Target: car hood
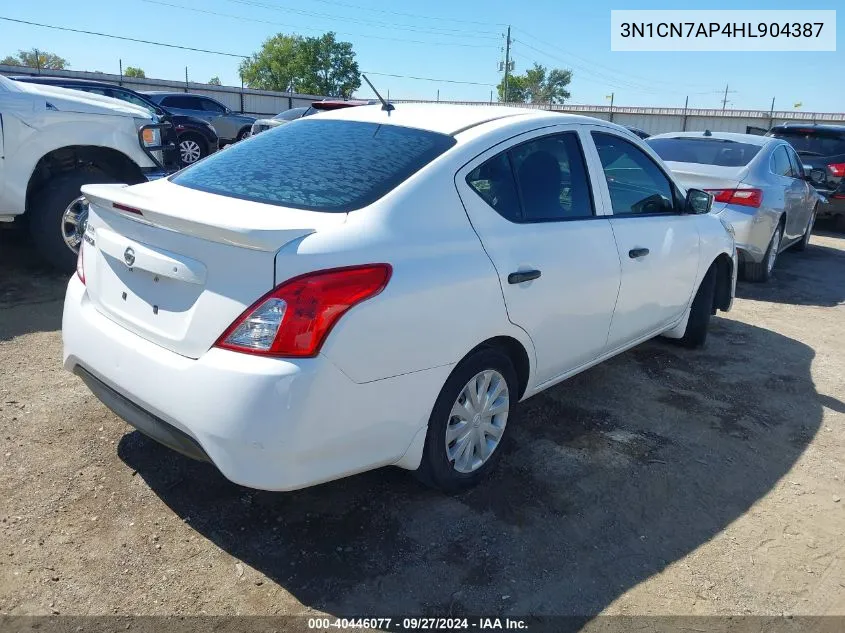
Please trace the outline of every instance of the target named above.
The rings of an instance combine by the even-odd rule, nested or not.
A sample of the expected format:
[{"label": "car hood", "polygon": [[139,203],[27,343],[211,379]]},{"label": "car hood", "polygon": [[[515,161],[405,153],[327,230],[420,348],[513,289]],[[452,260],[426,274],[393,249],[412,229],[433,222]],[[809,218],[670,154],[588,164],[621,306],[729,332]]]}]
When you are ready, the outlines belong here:
[{"label": "car hood", "polygon": [[55,109],[59,111],[133,117],[147,119],[151,118],[150,112],[143,108],[112,98],[65,88],[13,81],[0,77],[4,81],[2,86],[12,92],[26,93],[41,97]]}]

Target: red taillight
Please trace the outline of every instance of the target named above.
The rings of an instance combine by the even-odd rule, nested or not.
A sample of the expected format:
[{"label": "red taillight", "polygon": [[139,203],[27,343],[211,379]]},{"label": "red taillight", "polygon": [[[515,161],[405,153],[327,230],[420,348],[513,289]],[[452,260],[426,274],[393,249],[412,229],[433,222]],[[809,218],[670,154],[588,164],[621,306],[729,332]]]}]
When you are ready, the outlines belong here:
[{"label": "red taillight", "polygon": [[826,165],[828,168],[832,175],[836,177],[845,177],[845,163],[834,163]]},{"label": "red taillight", "polygon": [[761,189],[744,188],[742,189],[708,189],[708,191],[714,195],[714,201],[724,203],[758,208],[762,202],[763,193]]},{"label": "red taillight", "polygon": [[281,284],[250,307],[220,336],[214,346],[239,352],[280,357],[315,357],[334,324],[353,306],[378,294],[386,287],[392,272],[391,266],[387,264],[366,265],[317,271],[296,277]]},{"label": "red taillight", "polygon": [[76,267],[76,273],[81,282],[84,284],[86,283],[84,269],[84,241],[80,241]]}]

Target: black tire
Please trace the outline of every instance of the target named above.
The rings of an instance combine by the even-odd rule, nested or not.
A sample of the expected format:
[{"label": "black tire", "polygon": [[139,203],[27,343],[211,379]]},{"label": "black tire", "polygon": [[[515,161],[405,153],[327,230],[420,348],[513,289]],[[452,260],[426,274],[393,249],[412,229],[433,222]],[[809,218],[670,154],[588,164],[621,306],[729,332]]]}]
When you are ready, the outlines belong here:
[{"label": "black tire", "polygon": [[758,263],[750,261],[743,262],[743,276],[745,280],[753,282],[769,282],[774,265],[769,269],[768,262],[772,249],[779,249],[783,233],[783,224],[778,224],[767,249],[762,261]]},{"label": "black tire", "polygon": [[493,470],[501,457],[503,444],[507,439],[509,428],[506,422],[501,438],[487,460],[478,469],[468,473],[458,472],[454,467],[454,462],[449,461],[446,450],[446,431],[451,419],[450,412],[467,384],[476,375],[486,370],[495,370],[504,378],[507,385],[509,401],[509,416],[519,398],[517,375],[512,363],[506,354],[495,348],[480,348],[468,356],[457,365],[445,383],[435,403],[430,418],[421,465],[415,474],[425,484],[447,492],[454,492],[476,485]]},{"label": "black tire", "polygon": [[243,127],[239,132],[236,138],[236,142],[241,141],[251,136],[251,127]]},{"label": "black tire", "polygon": [[58,270],[70,274],[75,270],[77,255],[66,243],[63,236],[62,216],[70,203],[81,195],[80,189],[83,185],[99,183],[112,183],[119,182],[102,171],[92,167],[81,167],[72,171],[55,176],[33,193],[28,210],[30,232],[36,248],[40,255]]},{"label": "black tire", "polygon": [[714,303],[717,278],[717,269],[716,265],[712,265],[704,277],[693,300],[688,321],[683,337],[677,341],[683,347],[694,348],[703,346],[706,341],[710,320],[714,310]]},{"label": "black tire", "polygon": [[795,250],[800,252],[804,251],[808,248],[815,222],[817,209],[814,208],[809,220],[804,234],[801,240],[794,245]]},{"label": "black tire", "polygon": [[[186,133],[178,136],[179,154],[180,164],[185,166],[190,165],[205,157],[209,154],[208,143],[199,135],[192,133]],[[191,157],[196,157],[191,160],[186,160],[186,154],[190,154]],[[183,143],[187,145],[183,148]]]}]

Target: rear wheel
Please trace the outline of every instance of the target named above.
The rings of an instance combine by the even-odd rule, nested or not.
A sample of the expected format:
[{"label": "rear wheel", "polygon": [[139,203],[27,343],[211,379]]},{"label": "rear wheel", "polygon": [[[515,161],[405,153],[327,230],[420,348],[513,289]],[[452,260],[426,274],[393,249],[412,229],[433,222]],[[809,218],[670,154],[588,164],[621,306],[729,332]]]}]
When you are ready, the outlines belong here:
[{"label": "rear wheel", "polygon": [[754,262],[745,262],[743,269],[745,279],[754,282],[767,282],[770,278],[779,252],[782,235],[782,225],[778,224],[773,235],[762,262],[758,263]]},{"label": "rear wheel", "polygon": [[795,250],[800,251],[804,251],[809,245],[816,217],[816,210],[815,207],[810,217],[804,234],[802,238],[795,246]]},{"label": "rear wheel", "polygon": [[241,129],[236,138],[236,141],[240,141],[245,139],[251,136],[251,129],[250,127],[246,127],[242,129]]},{"label": "rear wheel", "polygon": [[717,268],[713,264],[705,275],[695,296],[690,310],[690,314],[683,337],[678,341],[681,345],[691,348],[700,347],[705,343],[713,310],[717,277],[716,276]]},{"label": "rear wheel", "polygon": [[196,135],[192,134],[184,134],[179,137],[179,144],[180,158],[183,165],[189,165],[196,162],[208,154],[207,144],[200,138]]},{"label": "rear wheel", "polygon": [[512,404],[518,400],[518,386],[516,372],[509,358],[496,348],[482,348],[461,361],[445,383],[436,401],[430,419],[422,461],[417,475],[424,483],[448,491],[456,491],[477,484],[492,471],[501,456],[501,445],[506,433],[508,416]]},{"label": "rear wheel", "polygon": [[54,177],[33,194],[28,211],[30,218],[29,228],[37,250],[51,265],[64,272],[72,273],[75,269],[78,250],[87,222],[87,205],[81,197],[80,188],[85,184],[118,182],[113,178],[94,167],[83,167]]}]

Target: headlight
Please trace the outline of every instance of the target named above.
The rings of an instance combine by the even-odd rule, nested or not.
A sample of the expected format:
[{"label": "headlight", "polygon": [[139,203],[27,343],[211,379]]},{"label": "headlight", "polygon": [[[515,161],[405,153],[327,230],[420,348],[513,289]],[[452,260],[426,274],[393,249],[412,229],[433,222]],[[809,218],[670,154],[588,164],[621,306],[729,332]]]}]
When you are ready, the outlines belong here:
[{"label": "headlight", "polygon": [[[146,128],[141,131],[141,141],[145,147],[152,147],[161,146],[161,132],[160,128]],[[136,128],[140,130],[147,125],[159,123],[159,119],[156,115],[152,115],[151,119],[135,118]],[[163,154],[161,150],[153,150],[151,153],[160,164],[163,160]]]}]

